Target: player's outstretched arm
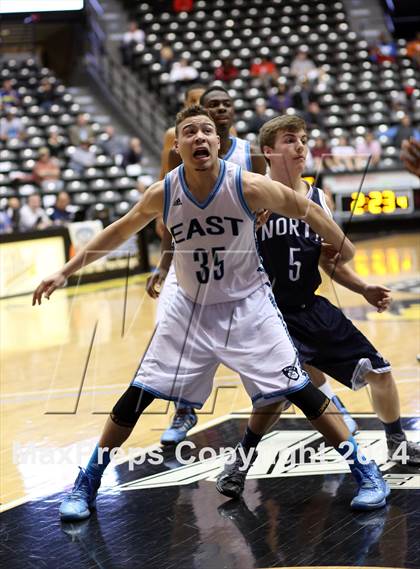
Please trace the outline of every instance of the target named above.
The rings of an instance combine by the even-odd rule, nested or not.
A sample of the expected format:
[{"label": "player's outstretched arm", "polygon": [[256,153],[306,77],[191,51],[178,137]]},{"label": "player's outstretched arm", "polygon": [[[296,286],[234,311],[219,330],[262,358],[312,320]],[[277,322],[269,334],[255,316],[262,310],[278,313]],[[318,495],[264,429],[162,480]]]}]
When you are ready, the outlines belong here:
[{"label": "player's outstretched arm", "polygon": [[287,217],[304,220],[317,233],[327,242],[331,244],[339,254],[342,262],[348,262],[354,255],[354,246],[345,236],[341,229],[326,213],[321,207],[281,183],[273,181],[266,177],[248,172],[243,172],[243,191],[245,199],[251,211],[256,211],[260,209],[266,209]]},{"label": "player's outstretched arm", "polygon": [[163,210],[163,182],[156,182],[145,194],[142,200],[123,217],[107,227],[97,235],[80,251],[58,271],[42,281],[33,293],[32,305],[41,304],[43,296],[49,299],[50,295],[58,288],[64,285],[68,277],[80,269],[105,255],[125,242],[130,236],[143,228]]},{"label": "player's outstretched arm", "polygon": [[349,265],[334,261],[336,251],[329,244],[324,244],[322,250],[319,264],[329,277],[343,286],[352,291],[362,295],[370,304],[376,308],[378,312],[383,312],[388,309],[392,301],[391,290],[385,286],[379,285],[369,284],[359,277],[357,274]]}]

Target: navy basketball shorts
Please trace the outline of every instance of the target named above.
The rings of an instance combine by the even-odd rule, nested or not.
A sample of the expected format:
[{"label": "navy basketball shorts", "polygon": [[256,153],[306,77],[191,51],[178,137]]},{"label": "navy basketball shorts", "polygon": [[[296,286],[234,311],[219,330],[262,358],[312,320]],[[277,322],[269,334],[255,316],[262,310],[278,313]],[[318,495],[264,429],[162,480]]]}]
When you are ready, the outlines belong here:
[{"label": "navy basketball shorts", "polygon": [[314,303],[308,307],[292,311],[282,310],[283,316],[295,345],[300,355],[300,359],[302,366],[306,363],[324,372],[349,388],[356,390],[366,385],[365,377],[367,373],[372,372],[379,374],[391,371],[391,366],[368,340],[340,310],[323,297],[316,295]]}]

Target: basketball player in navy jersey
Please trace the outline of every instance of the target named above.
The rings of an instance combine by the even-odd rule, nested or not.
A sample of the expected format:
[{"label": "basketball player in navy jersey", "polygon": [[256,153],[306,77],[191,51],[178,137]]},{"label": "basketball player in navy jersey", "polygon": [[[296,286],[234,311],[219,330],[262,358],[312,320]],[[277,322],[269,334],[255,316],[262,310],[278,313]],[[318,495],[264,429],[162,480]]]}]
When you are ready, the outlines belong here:
[{"label": "basketball player in navy jersey", "polygon": [[[220,139],[219,157],[227,161],[235,163],[245,170],[252,171],[256,173],[265,174],[267,168],[264,158],[256,148],[251,147],[249,142],[232,135],[232,131],[234,123],[234,101],[227,91],[219,85],[214,85],[205,90],[194,89],[187,97],[185,106],[191,106],[191,98],[200,95],[200,102],[210,113],[216,125],[217,133]],[[171,264],[172,237],[168,230],[163,229],[160,235],[162,239],[161,248],[163,256],[159,269],[148,280],[146,289],[152,298],[160,297],[157,310],[157,321],[161,320],[164,314],[168,310],[177,288],[177,282],[174,268]],[[193,408],[179,402],[175,403],[176,411],[170,426],[164,432],[161,438],[161,443],[165,445],[176,445],[186,438],[188,432],[197,422],[197,416]],[[165,137],[164,149],[162,155],[162,175],[164,167],[166,173],[180,165],[182,159],[173,147],[172,133]],[[172,145],[168,146],[172,139]]]},{"label": "basketball player in navy jersey", "polygon": [[116,248],[162,213],[166,226],[170,229],[175,245],[174,261],[179,285],[171,307],[157,327],[131,384],[114,407],[86,469],[81,469],[73,489],[60,506],[61,520],[81,520],[90,516],[103,473],[111,459],[110,453],[127,439],[141,414],[155,398],[180,401],[200,409],[211,392],[214,375],[221,362],[239,373],[254,406],[264,406],[273,401],[288,401],[298,406],[337,451],[345,456],[359,488],[350,505],[356,509],[376,509],[384,506],[390,491],[374,462],[367,462],[339,414],[325,412],[335,408],[327,397],[313,386],[300,366],[297,353],[275,303],[255,246],[253,211],[265,209],[305,221],[339,252],[344,263],[354,256],[354,247],[322,208],[283,185],[258,174],[242,171],[239,167],[218,158],[219,140],[213,120],[203,107],[191,107],[178,114],[176,122],[177,146],[184,164],[148,189],[142,200],[131,211],[98,234],[60,270],[43,280],[33,293],[33,305],[41,304],[43,296],[47,298],[75,272]]},{"label": "basketball player in navy jersey", "polygon": [[[390,365],[342,312],[323,297],[315,294],[321,282],[319,264],[335,281],[360,294],[381,313],[390,303],[390,290],[384,286],[367,284],[346,265],[332,261],[328,246],[322,246],[321,238],[302,220],[286,218],[274,213],[257,233],[258,243],[264,266],[271,280],[274,295],[305,369],[311,374],[312,366],[328,374],[347,387],[356,390],[366,385],[370,386],[374,410],[385,427],[389,458],[398,461],[406,459],[409,464],[420,465],[420,448],[418,444],[407,440],[401,426],[398,391],[392,374]],[[323,190],[310,186],[302,179],[308,147],[308,139],[305,121],[299,117],[284,115],[268,121],[260,130],[260,146],[270,166],[270,178],[287,184],[298,194],[306,197],[319,205],[330,215]],[[278,420],[281,409],[276,405],[264,408],[264,413],[252,412],[241,446],[247,451],[255,448],[268,428]],[[247,469],[242,468],[242,462],[238,452],[236,463],[226,466],[218,478],[217,487],[220,492],[230,497],[239,497],[243,490]]]}]

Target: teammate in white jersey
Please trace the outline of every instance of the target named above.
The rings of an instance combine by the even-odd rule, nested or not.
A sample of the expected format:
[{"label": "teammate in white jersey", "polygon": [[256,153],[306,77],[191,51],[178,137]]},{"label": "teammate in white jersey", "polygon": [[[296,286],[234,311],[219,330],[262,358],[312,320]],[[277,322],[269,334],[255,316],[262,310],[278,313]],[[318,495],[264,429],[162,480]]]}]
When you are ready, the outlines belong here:
[{"label": "teammate in white jersey", "polygon": [[[182,399],[200,409],[211,390],[213,376],[222,362],[238,372],[255,406],[263,406],[276,400],[297,405],[333,447],[346,457],[359,488],[351,506],[357,508],[373,478],[377,487],[377,504],[371,503],[370,508],[380,507],[390,491],[373,462],[368,464],[356,445],[348,446],[350,434],[340,415],[324,412],[334,406],[325,395],[314,387],[301,367],[295,350],[260,266],[254,240],[254,211],[265,209],[305,221],[339,252],[342,261],[347,262],[354,254],[354,248],[339,228],[320,207],[281,184],[226,163],[218,158],[219,140],[212,117],[202,107],[193,107],[178,114],[176,124],[177,144],[184,166],[161,182],[152,185],[142,200],[131,211],[98,234],[59,271],[43,280],[33,294],[33,305],[41,303],[43,296],[49,298],[56,288],[63,286],[70,275],[120,245],[162,213],[169,224],[175,243],[175,259],[179,287],[170,311],[159,324],[132,383],[114,407],[86,469],[81,469],[73,489],[59,507],[62,520],[81,520],[90,516],[103,473],[110,461],[112,449],[121,446],[130,434],[141,414],[156,397],[171,400]],[[222,211],[222,202],[226,202],[226,211]]]},{"label": "teammate in white jersey", "polygon": [[[265,174],[266,170],[266,163],[260,151],[250,145],[249,141],[244,140],[232,135],[234,120],[234,101],[227,91],[218,84],[200,92],[200,102],[210,113],[216,125],[217,133],[220,139],[219,157],[225,160],[238,165],[242,168],[256,173]],[[171,262],[172,255],[164,252],[171,251],[172,237],[169,231],[164,229],[160,235],[162,239],[161,249],[165,258],[164,262],[160,264],[160,270],[155,272],[148,280],[147,291],[153,299],[159,296],[156,317],[158,323],[170,307],[178,286],[174,266]],[[175,402],[176,411],[171,423],[161,436],[161,443],[165,445],[175,445],[185,439],[189,430],[197,423],[197,416],[193,408],[181,402]],[[174,148],[168,148],[167,136],[165,137],[164,160],[162,160],[162,173],[165,168],[165,174],[181,164],[181,158]],[[188,92],[188,101],[190,102],[193,95],[197,96],[200,91],[195,88],[192,92]],[[186,103],[186,107],[192,105]]]}]

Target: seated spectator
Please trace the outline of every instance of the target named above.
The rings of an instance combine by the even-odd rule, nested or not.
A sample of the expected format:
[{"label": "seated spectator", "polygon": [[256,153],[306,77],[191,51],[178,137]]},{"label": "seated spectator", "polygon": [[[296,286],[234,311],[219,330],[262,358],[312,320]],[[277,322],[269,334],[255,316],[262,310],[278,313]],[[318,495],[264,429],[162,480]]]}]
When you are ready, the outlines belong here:
[{"label": "seated spectator", "polygon": [[329,169],[333,169],[335,162],[331,155],[331,150],[324,139],[320,136],[315,139],[314,145],[311,149],[311,153],[313,158],[314,164],[314,169],[316,172],[324,170],[325,168]]},{"label": "seated spectator", "polygon": [[20,214],[20,231],[42,230],[51,225],[51,221],[42,207],[40,194],[33,193],[29,196],[26,204],[21,207]]},{"label": "seated spectator", "polygon": [[332,153],[334,161],[333,169],[339,171],[354,171],[356,166],[355,161],[355,148],[348,143],[347,137],[341,136],[338,144],[332,148]]},{"label": "seated spectator", "polygon": [[131,65],[135,51],[138,45],[144,46],[145,40],[145,35],[144,31],[140,30],[136,21],[131,21],[128,26],[128,30],[124,34],[121,46],[120,48],[122,57],[122,61],[123,65]]},{"label": "seated spectator", "polygon": [[25,137],[25,132],[23,124],[21,119],[16,115],[17,111],[15,107],[6,106],[5,111],[5,116],[0,119],[0,139],[4,141],[15,138],[24,139]]},{"label": "seated spectator", "polygon": [[81,174],[84,172],[85,168],[89,168],[95,164],[96,158],[95,154],[90,150],[90,146],[89,142],[83,142],[78,146],[77,146],[71,156],[69,164],[69,168],[74,169],[77,173]]},{"label": "seated spectator", "polygon": [[61,191],[57,196],[53,211],[50,217],[54,224],[55,225],[66,225],[72,221],[73,215],[71,211],[69,211],[69,206],[71,202],[69,194],[65,191]]},{"label": "seated spectator", "polygon": [[142,158],[142,147],[141,140],[136,137],[132,137],[130,141],[128,150],[124,153],[123,166],[125,167],[128,165],[137,164],[141,164]]},{"label": "seated spectator", "polygon": [[300,49],[297,53],[295,57],[292,61],[290,69],[290,74],[297,79],[301,80],[306,79],[310,81],[315,81],[318,75],[318,70],[313,61],[309,59],[306,50]]},{"label": "seated spectator", "polygon": [[235,67],[229,57],[222,60],[221,65],[215,69],[214,75],[216,80],[225,81],[223,82],[228,82],[234,79],[238,76],[238,70],[236,66]]},{"label": "seated spectator", "polygon": [[8,214],[7,210],[0,210],[0,234],[7,234],[12,233],[13,230],[12,225],[12,221]]},{"label": "seated spectator", "polygon": [[125,152],[127,147],[126,138],[115,134],[115,129],[111,124],[105,127],[105,132],[108,138],[102,142],[101,146],[104,152],[108,155],[114,158],[117,156],[122,156]]},{"label": "seated spectator", "polygon": [[55,93],[53,87],[49,78],[45,77],[41,81],[41,83],[37,93],[37,97],[39,106],[45,111],[49,111],[49,110],[54,103],[55,99]]},{"label": "seated spectator", "polygon": [[388,39],[386,33],[381,33],[377,42],[372,46],[371,51],[371,59],[375,62],[381,64],[386,61],[391,62],[396,62],[397,49],[396,45],[393,41]]},{"label": "seated spectator", "polygon": [[16,233],[19,231],[20,223],[20,213],[21,205],[19,199],[16,197],[10,197],[8,200],[8,205],[6,209],[6,212],[11,221],[12,227],[12,232]]},{"label": "seated spectator", "polygon": [[71,125],[69,128],[69,135],[70,143],[75,146],[79,146],[82,142],[86,142],[89,144],[93,144],[95,139],[94,132],[91,126],[89,125],[87,117],[85,113],[79,113],[76,120],[76,124]]},{"label": "seated spectator", "polygon": [[58,127],[55,126],[50,129],[48,138],[47,143],[49,151],[51,156],[56,157],[60,157],[63,153],[66,146],[66,142],[64,137],[61,134],[60,136]]},{"label": "seated spectator", "polygon": [[190,64],[186,58],[181,58],[179,62],[175,61],[172,65],[171,70],[169,76],[169,82],[178,84],[187,83],[193,81],[198,77],[198,71]]},{"label": "seated spectator", "polygon": [[395,129],[394,140],[394,145],[400,148],[404,140],[408,140],[411,138],[418,140],[420,140],[420,134],[419,130],[412,125],[410,117],[408,115],[404,115],[401,120],[399,126]]},{"label": "seated spectator", "polygon": [[266,113],[267,109],[264,101],[258,100],[255,106],[255,113],[253,117],[249,120],[248,127],[249,131],[254,133],[258,133],[263,124],[268,121],[270,117]]},{"label": "seated spectator", "polygon": [[57,182],[57,186],[62,187],[63,183],[60,179],[60,167],[57,158],[51,157],[49,149],[46,147],[42,147],[39,151],[39,157],[32,171],[33,181],[43,189],[45,186],[45,182]]},{"label": "seated spectator", "polygon": [[309,129],[314,129],[316,128],[321,130],[325,130],[325,119],[323,114],[317,101],[310,101],[308,105],[307,110],[304,114],[304,118],[306,122]]},{"label": "seated spectator", "polygon": [[194,0],[173,0],[172,3],[172,7],[175,13],[182,12],[191,12],[193,8]]},{"label": "seated spectator", "polygon": [[163,44],[160,50],[160,59],[159,61],[163,72],[169,72],[174,60],[174,53],[170,45],[168,44]]},{"label": "seated spectator", "polygon": [[13,89],[13,81],[10,79],[5,79],[2,84],[2,87],[0,91],[0,106],[4,110],[8,107],[18,107],[21,103],[20,98],[16,90]]},{"label": "seated spectator", "polygon": [[250,73],[252,77],[260,77],[265,85],[268,87],[272,79],[276,79],[278,76],[278,72],[277,68],[275,64],[270,57],[263,58],[255,58],[250,68]]},{"label": "seated spectator", "polygon": [[417,32],[416,37],[416,38],[407,43],[406,49],[407,51],[407,56],[412,59],[418,69],[420,69],[420,32]]},{"label": "seated spectator", "polygon": [[303,111],[308,108],[310,102],[314,101],[316,97],[314,93],[313,86],[310,81],[305,77],[304,79],[297,82],[291,91],[292,101],[292,106],[298,110]]},{"label": "seated spectator", "polygon": [[267,99],[267,107],[272,109],[281,114],[285,112],[292,104],[292,99],[288,91],[287,85],[284,83],[279,83],[278,87],[274,87],[269,91],[269,95]]},{"label": "seated spectator", "polygon": [[359,140],[356,144],[356,155],[357,153],[356,162],[357,168],[361,170],[365,168],[368,157],[370,156],[370,168],[374,168],[379,164],[382,150],[380,142],[376,140],[372,132],[367,132],[363,140]]}]

